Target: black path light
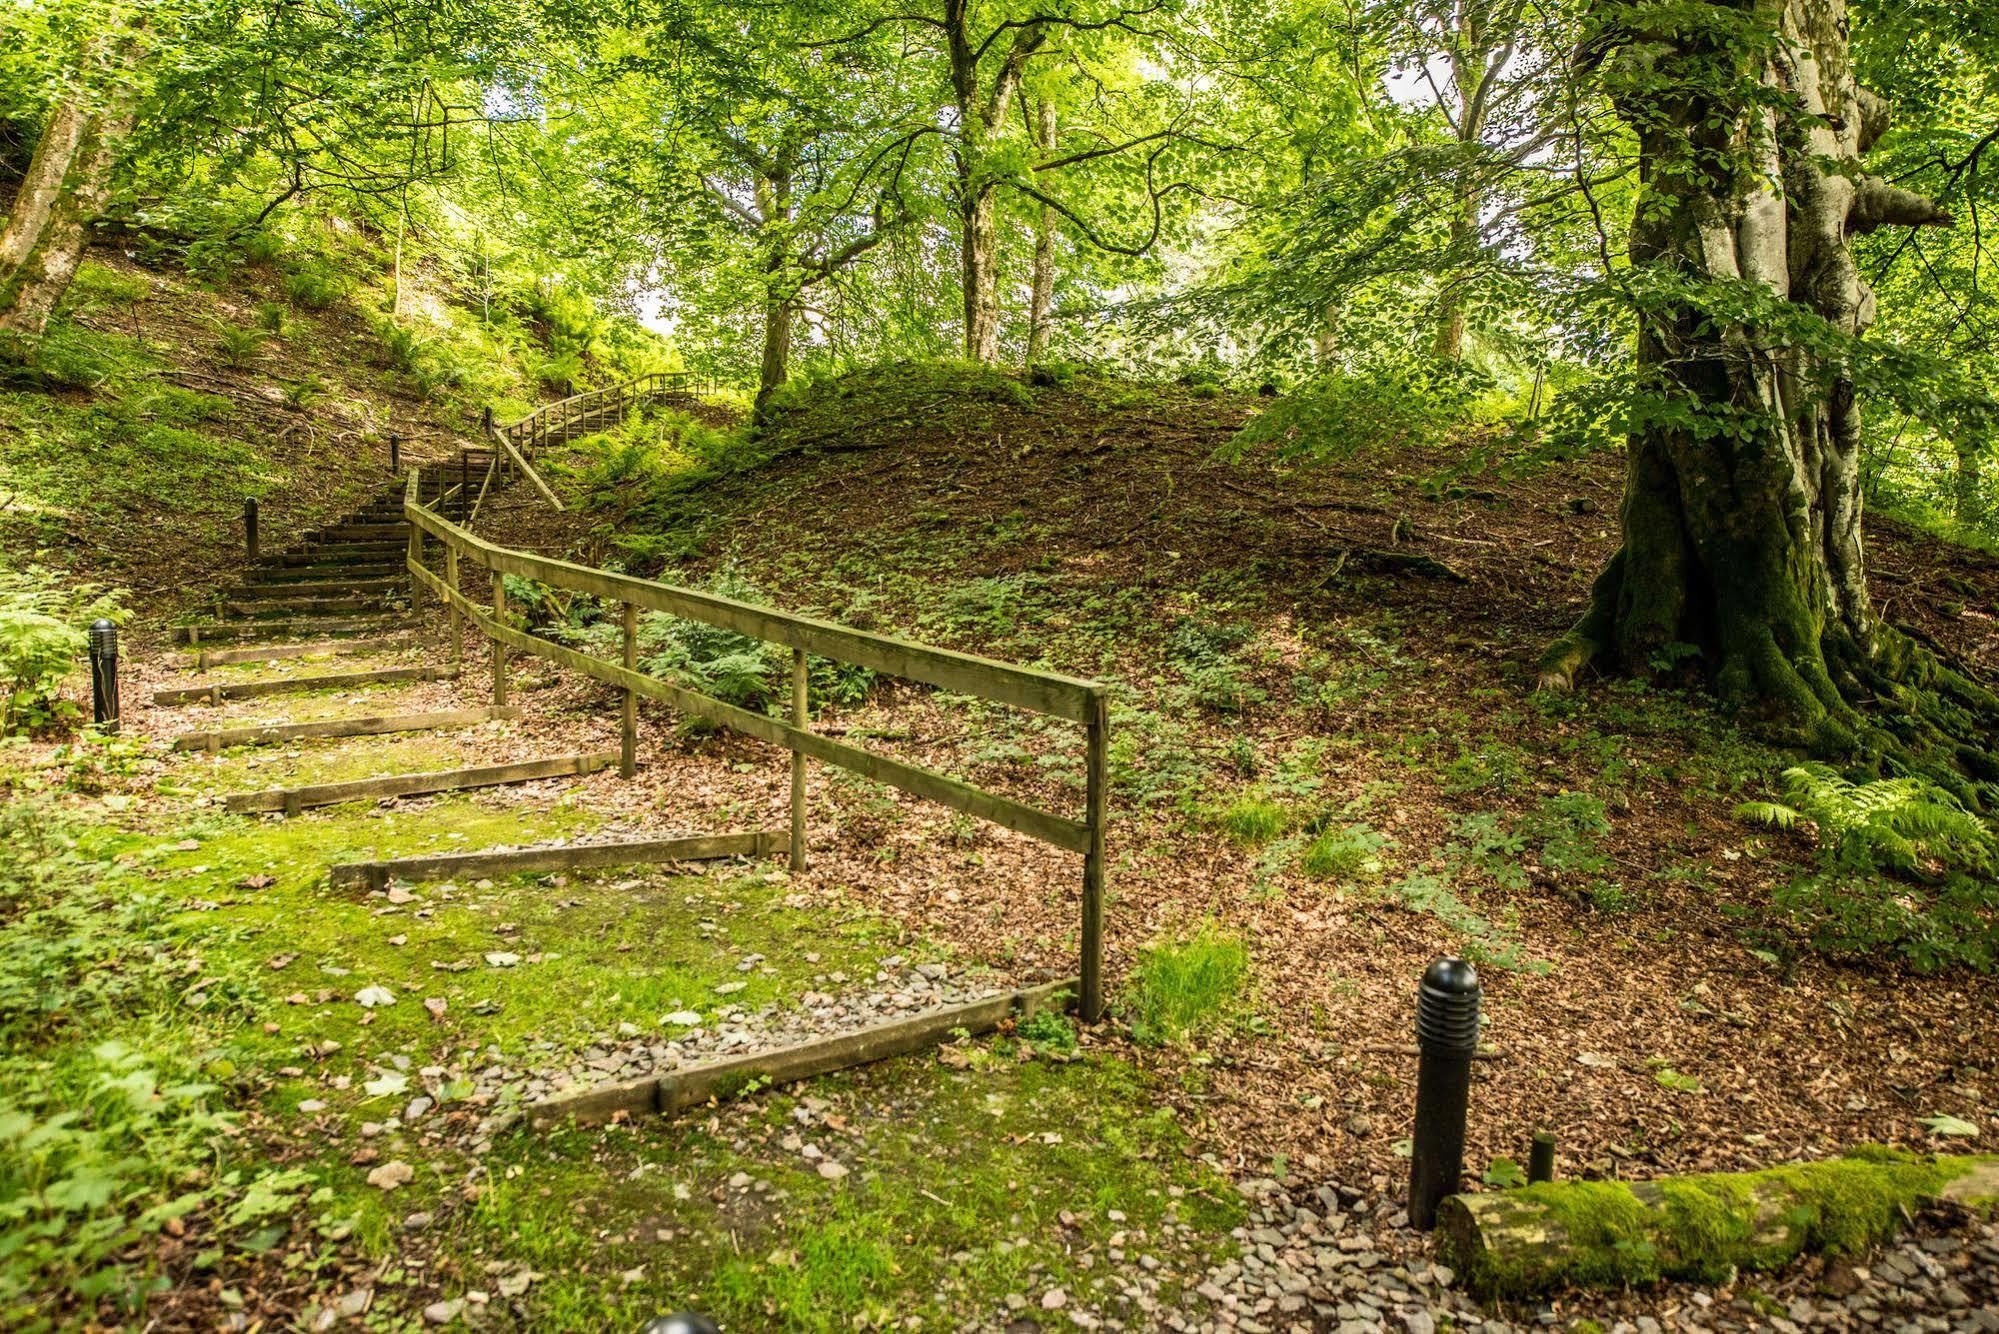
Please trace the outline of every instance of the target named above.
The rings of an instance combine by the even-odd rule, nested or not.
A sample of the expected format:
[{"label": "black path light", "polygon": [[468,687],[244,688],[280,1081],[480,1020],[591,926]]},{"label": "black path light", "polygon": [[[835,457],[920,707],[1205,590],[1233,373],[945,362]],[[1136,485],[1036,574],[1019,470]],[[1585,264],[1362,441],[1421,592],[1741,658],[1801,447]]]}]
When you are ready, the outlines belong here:
[{"label": "black path light", "polygon": [[642,1328],[641,1334],[720,1334],[720,1327],[704,1316],[690,1312],[681,1312],[655,1318]]},{"label": "black path light", "polygon": [[116,625],[110,619],[99,619],[92,624],[88,632],[89,653],[91,668],[93,707],[93,723],[108,732],[116,732],[119,727],[120,710],[118,682],[118,634]]},{"label": "black path light", "polygon": [[1463,1171],[1463,1155],[1471,1065],[1479,1037],[1481,988],[1475,969],[1463,959],[1449,957],[1437,959],[1426,970],[1419,986],[1416,1025],[1420,1052],[1408,1206],[1410,1225],[1419,1230],[1432,1230],[1440,1201],[1457,1191]]}]

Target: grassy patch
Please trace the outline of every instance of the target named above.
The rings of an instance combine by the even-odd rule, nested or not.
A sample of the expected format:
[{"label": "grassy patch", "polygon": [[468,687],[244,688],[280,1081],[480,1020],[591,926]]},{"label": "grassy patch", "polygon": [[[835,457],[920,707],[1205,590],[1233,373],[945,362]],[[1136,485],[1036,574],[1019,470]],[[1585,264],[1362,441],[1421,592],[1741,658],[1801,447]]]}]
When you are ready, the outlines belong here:
[{"label": "grassy patch", "polygon": [[1240,938],[1208,924],[1189,936],[1156,944],[1145,952],[1125,998],[1125,1009],[1136,1036],[1145,1041],[1190,1041],[1238,1023],[1247,1016],[1252,973],[1247,947]]},{"label": "grassy patch", "polygon": [[1281,836],[1290,824],[1289,812],[1280,803],[1264,797],[1248,796],[1236,800],[1218,811],[1215,817],[1215,825],[1233,841],[1243,847],[1259,847]]}]

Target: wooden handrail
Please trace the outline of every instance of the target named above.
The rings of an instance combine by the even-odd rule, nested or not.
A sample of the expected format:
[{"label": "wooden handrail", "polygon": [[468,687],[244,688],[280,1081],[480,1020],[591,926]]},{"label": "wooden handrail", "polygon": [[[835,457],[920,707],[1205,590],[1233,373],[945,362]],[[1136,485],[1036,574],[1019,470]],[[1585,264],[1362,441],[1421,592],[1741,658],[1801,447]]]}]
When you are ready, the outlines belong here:
[{"label": "wooden handrail", "polygon": [[[689,589],[546,557],[488,542],[421,504],[414,468],[403,505],[411,533],[407,567],[415,584],[452,613],[455,640],[460,621],[469,621],[493,644],[494,702],[505,703],[507,649],[538,656],[622,690],[627,700],[654,698],[686,713],[1011,829],[1085,857],[1082,896],[1082,1015],[1090,1023],[1101,1015],[1102,914],[1107,862],[1105,841],[1108,818],[1108,690],[1100,683],[886,636]],[[808,654],[1082,724],[1085,730],[1086,794],[1083,820],[1061,816],[933,771],[812,732],[805,712],[803,684]],[[793,649],[793,697],[790,721],[740,707],[635,670],[635,611],[639,608],[659,611]],[[624,606],[624,664],[544,639],[506,623],[503,577],[508,574]],[[804,775],[802,765],[793,763],[793,869],[804,869]],[[456,587],[459,567],[468,558],[491,574],[492,603],[477,603]],[[423,563],[426,536],[443,545],[448,578]],[[629,776],[636,714],[625,708],[624,769]]]}]

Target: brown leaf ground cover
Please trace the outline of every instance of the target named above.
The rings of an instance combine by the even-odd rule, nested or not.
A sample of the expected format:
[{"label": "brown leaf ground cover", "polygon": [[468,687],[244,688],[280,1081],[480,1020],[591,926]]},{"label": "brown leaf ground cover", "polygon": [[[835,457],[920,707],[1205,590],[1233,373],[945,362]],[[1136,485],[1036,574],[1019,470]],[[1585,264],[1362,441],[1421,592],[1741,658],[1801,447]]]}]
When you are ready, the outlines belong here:
[{"label": "brown leaf ground cover", "polygon": [[[525,720],[457,732],[134,760],[126,774],[74,787],[129,826],[114,881],[175,895],[187,920],[221,928],[189,975],[243,953],[264,998],[235,1089],[253,1159],[315,1171],[335,1201],[304,1206],[276,1249],[203,1258],[208,1234],[162,1238],[158,1328],[358,1319],[605,1329],[692,1292],[754,1327],[1024,1328],[1073,1302],[1099,1311],[1140,1248],[1164,1263],[1148,1297],[1173,1307],[1233,1246],[1236,1179],[1281,1176],[1304,1198],[1322,1184],[1385,1205],[1372,1230],[1390,1256],[1421,1254],[1392,1218],[1414,1094],[1409,1032],[1415,977],[1438,952],[1471,953],[1486,980],[1489,1047],[1472,1092],[1471,1172],[1554,1130],[1564,1175],[1642,1176],[1821,1156],[1862,1141],[1943,1148],[1924,1119],[1950,1115],[1998,1136],[1992,978],[1819,952],[1773,896],[1812,864],[1803,839],[1748,829],[1729,814],[1789,763],[1670,687],[1597,682],[1571,700],[1534,695],[1528,664],[1571,614],[1614,537],[1615,460],[1438,486],[1446,448],[1297,469],[1214,458],[1257,403],[1199,388],[1089,382],[1055,387],[891,368],[809,395],[757,443],[761,464],[684,493],[618,498],[625,528],[601,532],[590,505],[553,517],[517,488],[491,516],[501,541],[618,556],[681,583],[719,580],[774,604],[1113,683],[1112,1023],[1069,1048],[1013,1036],[664,1125],[544,1138],[485,1134],[489,1089],[659,1027],[676,1001],[719,1015],[715,978],[745,976],[780,1010],[811,994],[898,986],[909,957],[937,958],[1005,984],[1073,968],[1080,869],[1073,858],[813,766],[809,873],[748,868],[464,886],[375,901],[323,889],[327,860],[576,836],[782,827],[784,758],[646,709],[638,780],[606,774],[500,792],[317,812],[290,823],[219,816],[223,791],[596,750],[615,738],[615,696],[532,661],[511,677]],[[1081,747],[1073,731],[952,697],[881,685],[818,716],[821,727],[1042,805],[1079,810]],[[1890,609],[1990,680],[1999,569],[1879,524],[1875,558]],[[459,680],[156,712],[142,700],[186,674],[144,640],[128,689],[133,733],[478,703],[483,653]],[[1151,950],[1207,931],[1247,942],[1250,992],[1189,1042],[1145,1042]],[[592,608],[544,608],[589,642]],[[1665,1292],[1616,1310],[1680,1311],[1685,1297]],[[378,1011],[349,1000],[367,982],[399,998]],[[438,1106],[395,1117],[393,1103],[434,1087]],[[386,1188],[367,1176],[400,1162],[413,1178]]]}]

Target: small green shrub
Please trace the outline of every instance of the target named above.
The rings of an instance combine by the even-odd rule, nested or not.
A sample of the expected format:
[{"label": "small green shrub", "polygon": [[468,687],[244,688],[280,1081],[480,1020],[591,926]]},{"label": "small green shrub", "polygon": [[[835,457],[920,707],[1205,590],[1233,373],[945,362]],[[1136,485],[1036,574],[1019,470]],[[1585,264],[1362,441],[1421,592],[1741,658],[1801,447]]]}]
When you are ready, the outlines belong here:
[{"label": "small green shrub", "polygon": [[317,263],[311,263],[287,274],[282,281],[283,291],[294,305],[305,309],[324,310],[336,304],[346,295],[346,283],[337,273]]},{"label": "small green shrub", "polygon": [[[649,613],[640,619],[638,637],[641,670],[679,683],[731,705],[753,711],[774,712],[787,700],[791,650],[702,622],[673,617],[663,613]],[[853,705],[865,698],[874,688],[877,676],[870,669],[810,657],[807,671],[808,701],[814,708],[830,703]],[[737,601],[766,603],[758,589],[733,571],[724,571],[710,582],[709,590]]]},{"label": "small green shrub", "polygon": [[1338,372],[1320,377],[1276,402],[1252,419],[1220,453],[1232,459],[1269,445],[1278,460],[1347,458],[1361,452],[1387,449],[1418,441],[1432,441],[1458,424],[1472,420],[1479,400],[1491,388],[1491,379],[1467,363],[1453,360],[1420,360],[1359,372]]},{"label": "small green shrub", "polygon": [[282,335],[289,312],[283,304],[275,302],[263,302],[258,305],[256,313],[258,326],[273,336]]},{"label": "small green shrub", "polygon": [[1290,813],[1279,803],[1261,796],[1246,796],[1236,800],[1220,810],[1215,817],[1215,823],[1231,840],[1244,847],[1260,847],[1281,836],[1290,824]]},{"label": "small green shrub", "polygon": [[26,364],[17,371],[10,368],[8,379],[35,389],[46,385],[97,390],[133,364],[133,359],[121,349],[118,340],[66,320],[57,320],[33,344]]},{"label": "small green shrub", "polygon": [[1016,1030],[1017,1036],[1043,1051],[1066,1055],[1073,1053],[1079,1048],[1076,1026],[1066,1012],[1051,1007],[1038,1010],[1019,1023]]},{"label": "small green shrub", "polygon": [[79,267],[63,300],[72,311],[79,312],[108,308],[129,309],[145,301],[151,294],[151,285],[142,277],[125,273],[94,262],[86,262]]},{"label": "small green shrub", "polygon": [[[219,962],[194,941],[175,935],[180,904],[141,892],[105,893],[100,886],[109,855],[99,833],[61,824],[56,806],[40,799],[0,804],[0,1236],[0,1328],[68,1327],[49,1307],[66,1299],[84,1310],[105,1303],[137,1313],[155,1287],[146,1241],[178,1217],[207,1210],[219,1232],[246,1232],[296,1208],[310,1178],[297,1171],[267,1173],[250,1182],[213,1171],[230,1120],[218,1090],[199,1080],[187,1017],[195,1008],[220,1016],[225,1027],[249,1022],[261,986],[239,966]],[[243,1237],[268,1247],[283,1232]],[[107,1028],[131,1035],[128,1041],[100,1039]]]},{"label": "small green shrub", "polygon": [[1898,956],[1920,973],[1960,967],[1987,974],[1999,970],[1999,885],[1989,879],[1952,873],[1936,885],[1917,887],[1905,880],[1876,874],[1830,869],[1797,878],[1777,888],[1772,896],[1775,909],[1803,931],[1813,950],[1834,958],[1876,964],[1885,957]]},{"label": "small green shrub", "polygon": [[1248,950],[1241,938],[1207,923],[1189,937],[1157,943],[1145,951],[1132,979],[1125,1006],[1134,1036],[1140,1041],[1158,1043],[1189,1041],[1236,1026],[1248,1017],[1252,976]]},{"label": "small green shrub", "polygon": [[246,368],[260,358],[264,344],[271,336],[268,330],[261,328],[246,328],[217,321],[214,326],[217,357],[227,366],[238,369]]},{"label": "small green shrub", "polygon": [[1304,849],[1300,865],[1306,875],[1318,880],[1371,880],[1380,876],[1384,869],[1382,853],[1390,841],[1362,821],[1339,829],[1327,829],[1318,834]]},{"label": "small green shrub", "polygon": [[1193,708],[1220,715],[1239,714],[1267,699],[1267,693],[1252,681],[1236,655],[1255,637],[1254,627],[1239,623],[1223,622],[1202,618],[1187,618],[1174,627],[1166,644],[1166,659],[1182,680],[1167,692],[1168,702],[1179,708]]},{"label": "small green shrub", "polygon": [[118,595],[93,584],[67,587],[56,573],[32,566],[17,573],[0,569],[0,736],[70,720],[79,713],[76,704],[60,698],[61,687],[88,648],[86,626],[100,617],[123,619]]}]

